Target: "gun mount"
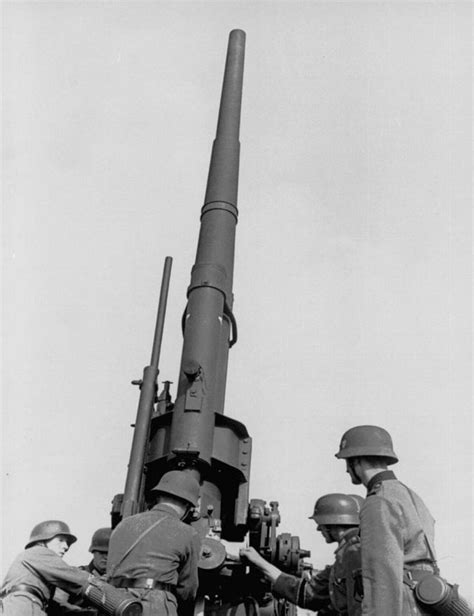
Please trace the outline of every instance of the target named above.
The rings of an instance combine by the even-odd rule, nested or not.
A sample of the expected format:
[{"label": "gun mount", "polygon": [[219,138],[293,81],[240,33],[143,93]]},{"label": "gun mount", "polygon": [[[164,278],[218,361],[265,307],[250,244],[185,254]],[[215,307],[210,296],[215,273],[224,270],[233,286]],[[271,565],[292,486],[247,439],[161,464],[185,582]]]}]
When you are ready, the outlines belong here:
[{"label": "gun mount", "polygon": [[167,381],[162,393],[157,397],[158,361],[170,264],[165,265],[151,365],[145,368],[143,380],[138,382],[141,392],[124,497],[116,496],[113,503],[112,526],[116,525],[121,518],[146,509],[148,494],[166,471],[176,469],[193,474],[202,483],[200,516],[193,522],[203,541],[200,563],[200,601],[197,610],[216,616],[222,616],[230,611],[245,614],[266,610],[287,614],[289,605],[272,599],[268,586],[234,557],[228,555],[222,541],[241,542],[246,540],[272,563],[291,573],[302,572],[302,560],[310,553],[300,549],[298,537],[275,534],[280,521],[278,503],[253,499],[249,503],[249,486],[252,440],[243,424],[224,414],[225,391],[229,349],[237,342],[237,326],[233,311],[233,280],[235,233],[238,216],[237,202],[240,146],[239,139],[245,43],[245,32],[233,29],[229,38],[216,135],[212,151],[204,203],[202,209],[196,258],[187,292],[187,302],[182,319],[183,345],[176,399],[172,404]]}]

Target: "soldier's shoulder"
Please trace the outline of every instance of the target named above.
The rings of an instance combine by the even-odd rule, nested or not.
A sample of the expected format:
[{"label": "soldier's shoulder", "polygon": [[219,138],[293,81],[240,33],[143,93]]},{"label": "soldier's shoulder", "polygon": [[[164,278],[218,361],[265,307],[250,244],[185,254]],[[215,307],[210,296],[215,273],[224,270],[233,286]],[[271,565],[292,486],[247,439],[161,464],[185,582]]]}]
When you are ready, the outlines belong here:
[{"label": "soldier's shoulder", "polygon": [[[378,495],[383,497],[383,496],[400,492],[405,489],[402,483],[396,479],[390,479],[378,481],[373,485],[367,495],[367,497]],[[364,507],[367,503],[367,499],[363,506]]]},{"label": "soldier's shoulder", "polygon": [[351,539],[343,553],[343,559],[347,565],[349,563],[360,562],[361,554],[361,543],[360,538],[358,535],[357,538]]},{"label": "soldier's shoulder", "polygon": [[15,566],[24,562],[27,557],[27,550],[23,550],[23,551],[16,555],[16,556],[13,560],[10,566],[10,569],[15,567]]},{"label": "soldier's shoulder", "polygon": [[386,486],[384,486],[384,482],[380,481],[374,483],[371,487],[367,494],[367,498],[363,506],[366,506],[368,503],[367,499],[370,497],[383,494],[385,491]]},{"label": "soldier's shoulder", "polygon": [[185,536],[187,536],[191,538],[198,537],[199,537],[199,534],[196,529],[189,524],[186,523],[180,520],[174,520],[174,521],[178,526]]},{"label": "soldier's shoulder", "polygon": [[382,486],[379,488],[375,488],[375,491],[369,493],[363,506],[360,515],[361,525],[369,518],[387,511],[398,510],[399,498],[386,486]]},{"label": "soldier's shoulder", "polygon": [[360,548],[360,536],[358,528],[357,531],[356,531],[350,535],[347,539],[347,543],[348,549],[357,550]]},{"label": "soldier's shoulder", "polygon": [[361,526],[366,525],[370,520],[377,519],[381,516],[392,515],[397,517],[401,515],[406,508],[407,496],[406,489],[399,481],[381,481],[381,485],[375,484],[372,490],[368,495],[361,510],[360,518],[361,520]]},{"label": "soldier's shoulder", "polygon": [[17,557],[24,561],[33,561],[54,559],[59,558],[55,552],[44,546],[36,545],[26,549]]},{"label": "soldier's shoulder", "polygon": [[115,535],[115,536],[123,529],[129,527],[134,526],[141,522],[149,513],[147,510],[146,512],[142,512],[129,516],[122,518],[115,528],[113,529],[112,536]]},{"label": "soldier's shoulder", "polygon": [[345,561],[352,558],[360,553],[361,545],[360,536],[358,532],[348,537],[347,537],[343,545],[341,546],[339,558]]},{"label": "soldier's shoulder", "polygon": [[360,541],[359,527],[353,528],[345,532],[338,547],[335,552],[336,555],[341,552],[345,552],[353,546],[359,546]]}]

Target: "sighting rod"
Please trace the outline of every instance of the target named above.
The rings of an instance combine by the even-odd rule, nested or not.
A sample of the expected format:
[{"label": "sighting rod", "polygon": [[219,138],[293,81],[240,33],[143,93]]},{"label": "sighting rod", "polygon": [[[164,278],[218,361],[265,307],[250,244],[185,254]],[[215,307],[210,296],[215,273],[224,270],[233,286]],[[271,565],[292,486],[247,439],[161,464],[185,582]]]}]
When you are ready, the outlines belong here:
[{"label": "sighting rod", "polygon": [[143,379],[131,382],[140,387],[140,394],[126,481],[122,509],[122,517],[126,517],[137,513],[140,509],[140,502],[142,493],[143,473],[145,459],[149,436],[149,429],[157,392],[157,380],[159,372],[159,363],[171,270],[172,264],[172,257],[166,256],[164,264],[159,302],[154,335],[150,365],[145,367],[143,373]]}]

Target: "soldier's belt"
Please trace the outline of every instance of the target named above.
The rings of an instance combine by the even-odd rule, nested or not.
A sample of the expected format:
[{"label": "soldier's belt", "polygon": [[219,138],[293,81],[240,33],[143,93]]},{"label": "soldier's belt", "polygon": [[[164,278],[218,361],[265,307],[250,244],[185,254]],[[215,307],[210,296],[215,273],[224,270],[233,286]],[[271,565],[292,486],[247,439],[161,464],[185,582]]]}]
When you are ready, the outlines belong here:
[{"label": "soldier's belt", "polygon": [[39,589],[36,588],[27,584],[18,584],[13,586],[8,587],[1,591],[0,596],[2,598],[14,593],[25,593],[29,594],[33,596],[41,602],[43,608],[46,608],[48,603],[47,601]]},{"label": "soldier's belt", "polygon": [[403,582],[410,587],[414,587],[415,583],[420,581],[428,575],[432,575],[433,571],[434,570],[427,565],[423,567],[420,566],[403,570]]},{"label": "soldier's belt", "polygon": [[419,569],[424,570],[428,570],[433,572],[435,568],[435,564],[432,560],[426,559],[415,561],[405,564],[404,567],[405,570],[417,570]]},{"label": "soldier's belt", "polygon": [[403,569],[404,575],[407,573],[413,575],[413,579],[419,579],[428,573],[433,573],[435,570],[435,566],[433,562],[428,560],[422,560],[420,561],[416,561],[405,565]]},{"label": "soldier's belt", "polygon": [[130,588],[141,589],[160,590],[176,594],[176,585],[161,582],[152,578],[130,578],[122,576],[118,576],[109,580],[109,583],[118,588]]}]

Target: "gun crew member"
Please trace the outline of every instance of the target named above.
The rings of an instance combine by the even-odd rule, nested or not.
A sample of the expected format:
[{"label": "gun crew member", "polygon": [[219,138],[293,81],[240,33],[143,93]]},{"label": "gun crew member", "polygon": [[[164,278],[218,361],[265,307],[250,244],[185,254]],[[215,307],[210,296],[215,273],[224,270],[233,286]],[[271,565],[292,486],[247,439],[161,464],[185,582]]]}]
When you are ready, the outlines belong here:
[{"label": "gun crew member", "polygon": [[354,484],[363,484],[367,489],[367,497],[361,511],[360,531],[364,595],[361,614],[373,616],[398,616],[426,614],[416,603],[409,584],[434,570],[434,555],[428,545],[434,545],[434,520],[421,498],[398,480],[393,472],[386,467],[398,462],[389,433],[380,427],[365,425],[352,428],[343,435],[336,458],[346,460],[346,470]]},{"label": "gun crew member", "polygon": [[92,574],[97,577],[104,575],[106,571],[108,553],[110,538],[112,532],[111,528],[100,528],[94,532],[91,540],[91,544],[89,550],[93,557],[89,564],[81,567],[80,568]]},{"label": "gun crew member", "polygon": [[253,548],[245,548],[240,551],[241,556],[260,569],[265,576],[272,582],[272,594],[276,597],[284,598],[302,608],[317,611],[320,616],[340,615],[357,616],[361,615],[360,546],[358,531],[360,507],[363,499],[358,496],[335,493],[322,496],[316,501],[313,513],[310,517],[317,525],[317,529],[323,536],[327,543],[338,543],[334,564],[312,575],[309,580],[284,573],[266,560]]},{"label": "gun crew member", "polygon": [[56,586],[70,593],[78,593],[86,584],[89,578],[89,573],[68,565],[62,558],[72,544],[76,541],[76,537],[71,533],[68,525],[61,521],[55,520],[49,520],[38,524],[33,529],[24,551],[19,554],[10,567],[3,582],[0,594],[2,598],[4,616],[41,616],[46,614],[48,604],[54,593]]},{"label": "gun crew member", "polygon": [[198,504],[200,487],[198,481],[187,471],[170,471],[165,474],[154,489],[157,493],[157,503],[151,510],[125,518],[120,522],[111,535],[107,567],[107,576],[111,584],[119,588],[126,588],[143,602],[143,616],[154,616],[158,614],[163,616],[192,615],[194,611],[194,601],[198,586],[198,563],[200,543],[197,533],[185,520]]}]

